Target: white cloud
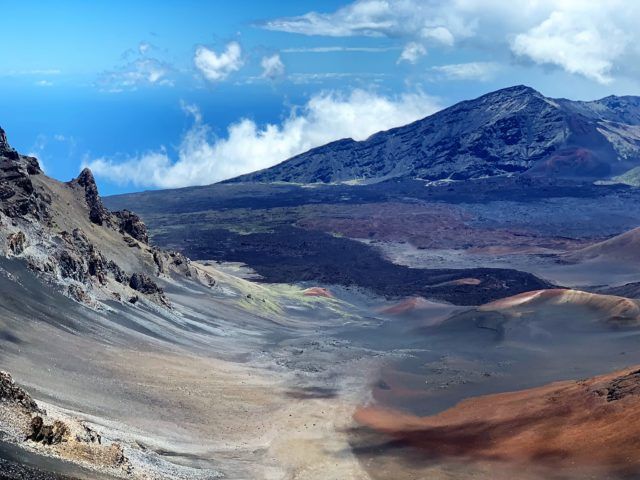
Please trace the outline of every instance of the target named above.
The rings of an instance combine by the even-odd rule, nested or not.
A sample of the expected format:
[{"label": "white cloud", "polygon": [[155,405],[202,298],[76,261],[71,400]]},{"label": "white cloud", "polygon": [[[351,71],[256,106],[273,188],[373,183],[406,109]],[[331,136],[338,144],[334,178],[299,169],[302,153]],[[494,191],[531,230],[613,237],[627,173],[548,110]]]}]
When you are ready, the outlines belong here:
[{"label": "white cloud", "polygon": [[490,79],[500,70],[500,65],[493,62],[468,62],[470,63],[451,64],[431,67],[431,71],[437,74],[436,76],[451,80],[481,80],[485,81]]},{"label": "white cloud", "polygon": [[302,107],[292,108],[286,119],[279,124],[257,125],[254,121],[244,118],[229,126],[225,138],[214,138],[197,108],[187,105],[182,106],[194,119],[194,123],[184,136],[177,151],[177,157],[174,161],[165,147],[120,162],[105,158],[92,159],[86,162],[96,175],[121,184],[129,184],[141,187],[153,187],[170,188],[211,183],[267,167],[315,147],[340,138],[350,137],[360,141],[378,131],[409,123],[432,113],[438,109],[437,103],[430,97],[419,91],[390,97],[356,89],[347,94],[336,92],[326,92],[315,95]]},{"label": "white cloud", "polygon": [[219,54],[212,50],[204,46],[199,46],[196,50],[194,57],[194,63],[196,67],[207,80],[214,82],[221,81],[225,79],[232,73],[239,70],[243,66],[242,51],[240,44],[234,41],[227,44],[224,51]]},{"label": "white cloud", "polygon": [[138,50],[141,55],[145,55],[152,47],[152,45],[146,42],[140,42],[138,46]]},{"label": "white cloud", "polygon": [[174,69],[170,65],[157,59],[151,58],[139,58],[124,65],[116,70],[105,72],[101,75],[97,82],[102,90],[114,93],[121,92],[127,90],[134,90],[142,86],[152,86],[156,85],[169,86],[173,86],[173,81],[169,78]]},{"label": "white cloud", "polygon": [[392,51],[400,49],[397,47],[355,47],[333,46],[328,46],[326,47],[313,47],[291,48],[287,48],[282,50],[283,53],[322,53],[345,52],[358,52],[375,53]]},{"label": "white cloud", "polygon": [[371,83],[380,83],[388,75],[383,73],[353,72],[325,72],[321,73],[293,73],[288,76],[288,80],[295,84],[324,84],[325,82],[346,80],[365,81]]},{"label": "white cloud", "polygon": [[285,67],[278,53],[273,55],[263,57],[261,61],[261,66],[263,70],[262,74],[262,78],[275,79],[283,76],[285,72]]},{"label": "white cloud", "polygon": [[511,45],[515,54],[529,57],[536,63],[557,65],[572,73],[576,73],[603,83],[609,83],[612,79],[610,73],[614,67],[614,63],[624,52],[631,40],[630,36],[614,24],[609,23],[599,15],[576,16],[574,11],[553,11],[546,20],[524,33],[517,35]]},{"label": "white cloud", "polygon": [[45,87],[49,87],[54,85],[54,83],[48,80],[43,80],[45,79],[35,82],[36,86]]},{"label": "white cloud", "polygon": [[311,12],[301,16],[276,19],[266,22],[263,26],[267,29],[307,35],[317,35],[339,37],[355,36],[390,37],[402,37],[409,36],[427,38],[449,44],[454,37],[468,35],[470,26],[458,21],[454,21],[448,13],[448,2],[439,2],[431,0],[358,0],[331,13],[323,13]]},{"label": "white cloud", "polygon": [[63,72],[58,69],[34,69],[32,70],[13,70],[6,72],[0,72],[0,76],[4,77],[27,76],[52,76],[59,75]]},{"label": "white cloud", "polygon": [[[636,27],[640,22],[640,2],[628,0],[514,0],[507,2],[503,0],[357,0],[330,13],[311,12],[301,16],[275,19],[264,23],[264,28],[292,33],[338,37],[357,36],[372,36],[402,39],[410,46],[412,41],[430,48],[448,48],[459,46],[484,50],[490,49],[504,57],[510,54],[529,60],[535,64],[555,66],[601,83],[610,82],[615,74],[637,75],[637,66],[640,62],[640,30]],[[408,50],[407,61],[412,58]]]},{"label": "white cloud", "polygon": [[416,42],[410,42],[406,44],[398,60],[398,63],[405,62],[415,64],[422,56],[426,55],[427,51],[425,47],[421,44]]}]

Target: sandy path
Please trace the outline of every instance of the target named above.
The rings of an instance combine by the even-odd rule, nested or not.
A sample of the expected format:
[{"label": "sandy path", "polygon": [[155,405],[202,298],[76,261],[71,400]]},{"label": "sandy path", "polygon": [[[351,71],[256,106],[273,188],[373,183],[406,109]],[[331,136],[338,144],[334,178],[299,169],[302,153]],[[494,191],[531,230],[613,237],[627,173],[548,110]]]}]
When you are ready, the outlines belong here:
[{"label": "sandy path", "polygon": [[[196,356],[129,351],[114,351],[112,357],[104,356],[105,367],[111,368],[123,381],[123,389],[129,397],[124,411],[119,410],[109,415],[140,432],[137,441],[178,463],[190,466],[209,467],[223,473],[226,478],[244,478],[276,480],[335,479],[365,480],[369,478],[351,452],[347,432],[353,425],[352,416],[367,390],[361,379],[345,379],[341,392],[336,395],[309,395],[302,398],[291,391],[291,373]],[[364,365],[354,365],[345,370],[362,371]]]}]

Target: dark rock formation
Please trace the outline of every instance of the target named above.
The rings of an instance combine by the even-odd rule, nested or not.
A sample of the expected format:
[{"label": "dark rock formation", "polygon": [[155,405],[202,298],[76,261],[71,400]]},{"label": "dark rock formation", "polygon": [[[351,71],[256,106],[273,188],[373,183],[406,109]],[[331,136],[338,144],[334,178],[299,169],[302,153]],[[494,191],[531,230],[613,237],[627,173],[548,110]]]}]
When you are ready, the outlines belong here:
[{"label": "dark rock formation", "polygon": [[170,262],[172,266],[187,277],[191,277],[192,275],[190,263],[191,263],[190,259],[181,253],[173,251],[169,253]]},{"label": "dark rock formation", "polygon": [[102,225],[108,222],[110,215],[109,211],[104,206],[100,198],[94,177],[90,169],[85,168],[76,179],[72,180],[70,183],[78,185],[84,189],[85,197],[88,206],[90,210],[89,217],[92,222],[98,225]]},{"label": "dark rock formation", "polygon": [[[171,304],[170,302],[164,293],[163,289],[156,284],[149,276],[143,273],[134,273],[129,280],[129,287],[136,291],[137,291],[150,297],[165,307],[171,308]],[[139,296],[135,296],[129,299],[130,303],[135,304],[139,301]]]},{"label": "dark rock formation", "polygon": [[19,155],[8,143],[4,132],[0,127],[0,210],[8,216],[12,218],[24,216],[31,216],[37,220],[48,221],[50,216],[47,210],[50,199],[38,194],[35,190],[30,176],[42,173],[36,158]]},{"label": "dark rock formation", "polygon": [[493,92],[473,100],[465,101],[408,125],[375,134],[363,141],[344,139],[310,150],[271,168],[241,176],[227,182],[275,182],[326,183],[353,180],[379,181],[389,178],[405,178],[433,180],[449,179],[458,180],[529,172],[536,175],[590,179],[605,178],[621,174],[640,164],[640,142],[632,132],[640,123],[640,97],[611,97],[591,102],[577,102],[561,99],[551,99],[526,86],[516,86]]},{"label": "dark rock formation", "polygon": [[143,273],[135,273],[130,277],[129,285],[132,289],[144,294],[155,294],[157,293],[162,294],[163,290],[147,275]]},{"label": "dark rock formation", "polygon": [[123,210],[121,211],[114,212],[115,217],[119,220],[119,229],[121,233],[129,235],[135,239],[147,245],[149,240],[148,235],[148,231],[146,226],[139,216],[128,210]]},{"label": "dark rock formation", "polygon": [[[107,277],[110,273],[114,279],[120,283],[127,283],[128,277],[122,269],[113,261],[108,261],[100,251],[95,247],[84,233],[78,229],[74,229],[73,233],[64,232],[60,233],[65,242],[64,246],[58,252],[56,256],[58,267],[63,278],[70,278],[83,283],[92,278],[96,280],[103,285],[107,283]],[[69,291],[73,298],[79,299],[77,290]]]},{"label": "dark rock formation", "polygon": [[605,388],[598,390],[599,395],[606,395],[607,402],[610,402],[620,400],[630,395],[640,395],[640,370],[637,370],[616,378],[609,383]]},{"label": "dark rock formation", "polygon": [[13,160],[18,160],[19,156],[18,152],[13,148],[12,148],[8,142],[5,131],[0,127],[0,156]]},{"label": "dark rock formation", "polygon": [[88,273],[83,259],[74,252],[65,248],[57,256],[60,273],[63,278],[69,278],[81,282],[85,281]]},{"label": "dark rock formation", "polygon": [[115,280],[119,283],[124,284],[128,282],[128,277],[124,271],[113,261],[108,261],[106,267],[109,272],[111,272]]},{"label": "dark rock formation", "polygon": [[69,433],[68,427],[61,421],[57,420],[51,425],[46,425],[41,416],[35,416],[30,423],[30,433],[27,437],[27,439],[35,442],[40,442],[45,445],[52,445],[61,443]]},{"label": "dark rock formation", "polygon": [[39,412],[40,410],[36,403],[26,391],[20,387],[16,385],[12,377],[8,372],[0,371],[0,401],[14,403],[19,405],[29,412]]}]

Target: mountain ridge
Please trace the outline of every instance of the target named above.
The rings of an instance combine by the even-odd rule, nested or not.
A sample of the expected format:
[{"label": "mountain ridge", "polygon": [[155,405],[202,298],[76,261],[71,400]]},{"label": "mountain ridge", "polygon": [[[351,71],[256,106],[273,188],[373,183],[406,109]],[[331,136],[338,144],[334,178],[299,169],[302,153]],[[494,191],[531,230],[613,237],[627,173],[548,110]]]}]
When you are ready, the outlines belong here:
[{"label": "mountain ridge", "polygon": [[488,93],[472,100],[465,100],[415,122],[374,134],[362,142],[346,138],[309,150],[272,167],[227,180],[221,183],[262,182],[322,183],[351,182],[377,182],[393,178],[411,178],[430,181],[445,180],[460,180],[505,175],[521,174],[594,180],[620,175],[640,165],[640,98],[631,96],[620,97],[612,96],[589,102],[549,98],[528,86],[519,85]]}]

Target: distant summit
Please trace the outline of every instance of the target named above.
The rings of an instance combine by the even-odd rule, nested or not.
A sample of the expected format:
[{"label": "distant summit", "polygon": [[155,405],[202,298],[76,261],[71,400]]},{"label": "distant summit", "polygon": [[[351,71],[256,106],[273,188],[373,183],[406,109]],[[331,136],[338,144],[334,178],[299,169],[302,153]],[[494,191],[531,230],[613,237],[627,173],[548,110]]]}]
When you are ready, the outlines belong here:
[{"label": "distant summit", "polygon": [[273,167],[232,179],[226,182],[273,182],[326,183],[352,181],[372,183],[394,178],[408,178],[428,180],[459,180],[517,174],[591,180],[612,178],[640,165],[640,97],[608,97],[595,101],[585,102],[548,98],[529,86],[519,85],[492,92],[470,101],[464,101],[408,125],[375,134],[363,141],[344,139],[310,150]]}]

